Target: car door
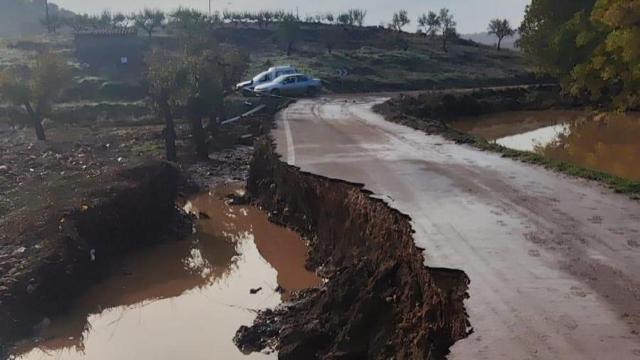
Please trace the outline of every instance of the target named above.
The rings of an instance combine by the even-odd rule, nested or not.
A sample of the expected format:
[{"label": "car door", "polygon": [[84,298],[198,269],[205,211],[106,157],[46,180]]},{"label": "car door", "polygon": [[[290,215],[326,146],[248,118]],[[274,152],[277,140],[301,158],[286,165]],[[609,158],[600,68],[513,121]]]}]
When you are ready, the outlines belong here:
[{"label": "car door", "polygon": [[307,76],[302,75],[298,75],[297,77],[296,75],[296,92],[298,95],[302,95],[307,94],[309,86],[310,86],[309,79]]},{"label": "car door", "polygon": [[295,76],[291,76],[284,79],[283,80],[281,86],[281,91],[283,94],[290,95],[295,95],[296,91],[295,92],[296,80]]}]

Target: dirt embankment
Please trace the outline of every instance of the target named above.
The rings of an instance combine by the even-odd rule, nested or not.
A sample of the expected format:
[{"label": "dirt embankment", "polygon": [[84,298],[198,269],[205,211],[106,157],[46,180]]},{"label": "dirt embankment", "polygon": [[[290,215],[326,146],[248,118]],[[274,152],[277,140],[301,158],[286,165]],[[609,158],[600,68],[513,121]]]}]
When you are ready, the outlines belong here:
[{"label": "dirt embankment", "polygon": [[60,209],[40,213],[41,219],[31,219],[22,225],[11,222],[20,221],[20,217],[5,219],[1,225],[3,229],[11,231],[0,253],[0,356],[12,340],[28,335],[49,323],[47,317],[65,310],[71,300],[90,285],[108,274],[112,257],[139,246],[164,240],[190,229],[190,223],[176,210],[175,203],[177,194],[178,172],[174,166],[163,162],[155,162],[121,171],[114,179],[108,178],[103,179],[109,185],[92,194],[76,208]]},{"label": "dirt embankment", "polygon": [[240,329],[235,340],[244,351],[256,351],[276,343],[280,359],[353,359],[358,358],[381,359],[442,359],[454,342],[467,336],[469,325],[463,302],[467,296],[468,278],[462,271],[424,267],[423,250],[415,246],[410,218],[390,208],[382,201],[373,198],[359,186],[302,172],[280,161],[269,141],[264,140],[256,148],[249,179],[249,190],[261,206],[269,210],[273,220],[293,228],[310,240],[311,253],[308,266],[317,270],[329,280],[324,287],[302,292],[297,301],[278,309],[261,313],[253,327]]},{"label": "dirt embankment", "polygon": [[387,120],[402,124],[429,133],[441,133],[447,129],[447,122],[463,117],[476,116],[500,112],[528,110],[566,109],[586,105],[562,96],[560,87],[555,85],[538,85],[499,89],[484,89],[460,91],[436,91],[426,92],[415,95],[400,95],[374,107],[375,111],[385,116]]}]

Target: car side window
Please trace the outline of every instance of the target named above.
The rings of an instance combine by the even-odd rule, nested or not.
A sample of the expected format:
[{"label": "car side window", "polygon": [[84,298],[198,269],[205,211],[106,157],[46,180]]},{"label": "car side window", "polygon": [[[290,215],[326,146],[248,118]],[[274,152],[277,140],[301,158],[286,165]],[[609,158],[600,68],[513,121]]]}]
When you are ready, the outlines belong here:
[{"label": "car side window", "polygon": [[284,79],[283,84],[291,84],[295,82],[295,78],[293,77],[288,78]]},{"label": "car side window", "polygon": [[308,81],[308,78],[305,76],[298,76],[297,79],[298,82],[304,82]]}]

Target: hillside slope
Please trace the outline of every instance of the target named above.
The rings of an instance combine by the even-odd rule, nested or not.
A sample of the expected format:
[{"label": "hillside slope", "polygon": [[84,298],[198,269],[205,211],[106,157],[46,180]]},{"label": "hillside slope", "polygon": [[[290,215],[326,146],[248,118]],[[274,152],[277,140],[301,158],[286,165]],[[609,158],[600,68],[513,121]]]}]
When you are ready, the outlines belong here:
[{"label": "hillside slope", "polygon": [[[495,35],[491,35],[485,31],[480,33],[466,34],[461,35],[461,38],[473,41],[482,44],[495,47],[498,41]],[[509,49],[513,50],[517,49],[516,44],[520,37],[518,33],[514,36],[503,39],[502,43],[501,45],[503,49]]]},{"label": "hillside slope", "polygon": [[272,65],[290,64],[296,66],[302,71],[324,79],[326,88],[336,92],[354,92],[408,90],[461,87],[509,85],[536,82],[532,68],[518,51],[498,51],[493,48],[462,39],[456,39],[449,44],[449,52],[443,52],[440,39],[407,33],[400,33],[375,27],[351,27],[320,25],[303,25],[294,44],[291,56],[286,56],[285,45],[281,40],[277,28],[265,29],[238,27],[225,27],[214,31],[219,40],[241,47],[250,52],[252,59],[251,73],[257,73]]}]

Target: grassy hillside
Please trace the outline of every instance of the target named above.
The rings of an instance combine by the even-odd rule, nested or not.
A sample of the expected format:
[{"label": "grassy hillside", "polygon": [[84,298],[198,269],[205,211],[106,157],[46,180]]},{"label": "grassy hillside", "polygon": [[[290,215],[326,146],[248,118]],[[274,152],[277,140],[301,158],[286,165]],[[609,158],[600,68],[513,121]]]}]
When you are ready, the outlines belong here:
[{"label": "grassy hillside", "polygon": [[264,30],[243,28],[228,28],[215,30],[220,39],[244,48],[252,53],[252,73],[256,73],[270,65],[291,64],[326,81],[326,88],[336,92],[363,91],[403,90],[521,84],[535,82],[532,70],[519,52],[504,50],[500,52],[491,47],[460,39],[450,44],[447,54],[442,49],[439,39],[430,39],[417,34],[399,33],[374,27],[364,28],[319,25],[302,27],[299,39],[294,44],[294,51],[290,57],[285,56],[284,46],[279,38],[277,29]]},{"label": "grassy hillside", "polygon": [[[492,35],[486,32],[480,32],[482,33],[465,34],[460,37],[466,39],[482,44],[495,47],[497,44],[498,40],[495,35]],[[517,50],[516,44],[517,40],[521,37],[517,34],[515,36],[506,38],[503,40],[501,45],[503,49]]]}]

